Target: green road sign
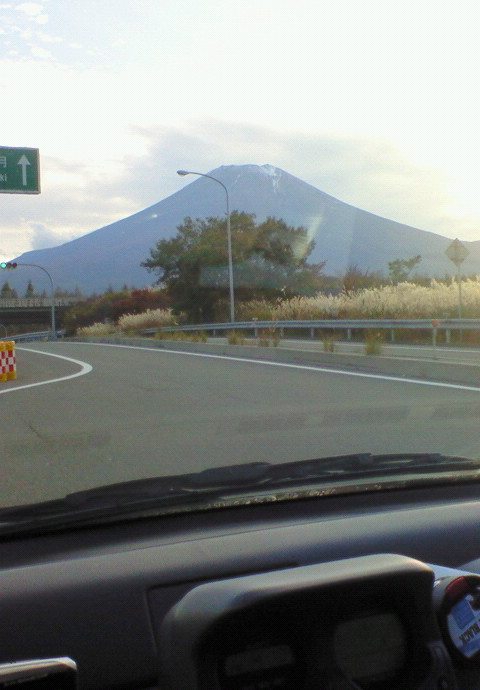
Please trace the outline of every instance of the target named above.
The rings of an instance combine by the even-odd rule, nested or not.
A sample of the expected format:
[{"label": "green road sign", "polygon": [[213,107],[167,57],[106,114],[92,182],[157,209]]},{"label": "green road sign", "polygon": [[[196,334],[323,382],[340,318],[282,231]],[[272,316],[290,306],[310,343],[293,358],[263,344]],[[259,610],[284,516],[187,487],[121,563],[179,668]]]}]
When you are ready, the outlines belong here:
[{"label": "green road sign", "polygon": [[39,156],[39,150],[32,148],[0,147],[0,193],[13,193],[36,194],[40,193]]}]

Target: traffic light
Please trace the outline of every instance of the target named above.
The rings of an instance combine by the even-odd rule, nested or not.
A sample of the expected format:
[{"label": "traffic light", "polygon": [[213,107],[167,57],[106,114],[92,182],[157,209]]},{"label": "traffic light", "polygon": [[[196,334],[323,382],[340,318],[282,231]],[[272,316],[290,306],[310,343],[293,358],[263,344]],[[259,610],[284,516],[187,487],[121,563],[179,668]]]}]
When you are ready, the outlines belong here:
[{"label": "traffic light", "polygon": [[0,268],[5,269],[14,269],[17,267],[17,263],[15,262],[1,262],[0,264]]}]

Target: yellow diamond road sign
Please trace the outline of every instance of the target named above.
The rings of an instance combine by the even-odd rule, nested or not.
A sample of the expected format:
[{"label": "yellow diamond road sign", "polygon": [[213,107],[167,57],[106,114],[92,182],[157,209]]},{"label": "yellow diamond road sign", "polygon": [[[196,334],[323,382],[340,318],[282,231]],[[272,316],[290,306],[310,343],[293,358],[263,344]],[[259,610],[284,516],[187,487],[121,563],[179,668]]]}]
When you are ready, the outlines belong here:
[{"label": "yellow diamond road sign", "polygon": [[469,254],[468,249],[458,239],[454,239],[449,246],[445,252],[445,253],[450,260],[458,266],[462,263]]}]

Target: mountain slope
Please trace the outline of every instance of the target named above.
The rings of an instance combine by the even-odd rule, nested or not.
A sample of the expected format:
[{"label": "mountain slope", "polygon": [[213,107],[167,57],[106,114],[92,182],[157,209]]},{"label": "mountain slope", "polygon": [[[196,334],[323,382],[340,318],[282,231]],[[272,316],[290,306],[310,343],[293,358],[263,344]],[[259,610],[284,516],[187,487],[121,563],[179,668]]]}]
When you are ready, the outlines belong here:
[{"label": "mountain slope", "polygon": [[[327,261],[326,272],[333,274],[344,271],[352,263],[363,269],[386,271],[388,262],[396,258],[406,258],[419,254],[423,257],[418,270],[431,275],[442,275],[455,269],[443,253],[451,240],[436,234],[424,231],[383,218],[343,203],[284,171],[270,166],[243,165],[220,167],[208,173],[222,181],[229,191],[230,209],[255,213],[259,221],[271,216],[284,219],[289,224],[306,226],[317,244],[309,261]],[[226,213],[226,196],[221,186],[203,177],[197,177],[186,187],[145,210],[57,247],[27,252],[16,258],[18,262],[39,264],[51,272],[55,285],[71,290],[78,287],[86,294],[105,291],[110,286],[120,289],[123,284],[140,287],[152,284],[155,277],[140,266],[158,240],[171,237],[186,216],[197,217],[218,216]],[[466,272],[475,272],[480,265],[480,243],[466,243],[471,253],[464,266]],[[17,275],[9,282],[14,285],[22,276]]]}]

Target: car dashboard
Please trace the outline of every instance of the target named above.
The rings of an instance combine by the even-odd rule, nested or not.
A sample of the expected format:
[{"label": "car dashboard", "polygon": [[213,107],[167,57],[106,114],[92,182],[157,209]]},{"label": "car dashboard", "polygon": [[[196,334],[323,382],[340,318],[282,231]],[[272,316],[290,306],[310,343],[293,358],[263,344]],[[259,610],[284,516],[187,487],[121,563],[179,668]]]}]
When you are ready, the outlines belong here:
[{"label": "car dashboard", "polygon": [[[316,688],[325,690],[418,688],[474,690],[480,687],[480,666],[476,661],[476,621],[464,616],[467,599],[475,612],[477,575],[480,571],[480,504],[476,484],[453,484],[443,486],[282,501],[118,522],[61,531],[4,538],[0,546],[0,662],[10,674],[1,687],[50,687],[167,689],[252,690],[272,688]],[[12,680],[18,663],[51,659],[68,659],[76,669],[71,686],[42,670],[42,684],[36,685],[33,672]],[[458,644],[448,638],[452,610],[463,627],[456,630]]]}]

